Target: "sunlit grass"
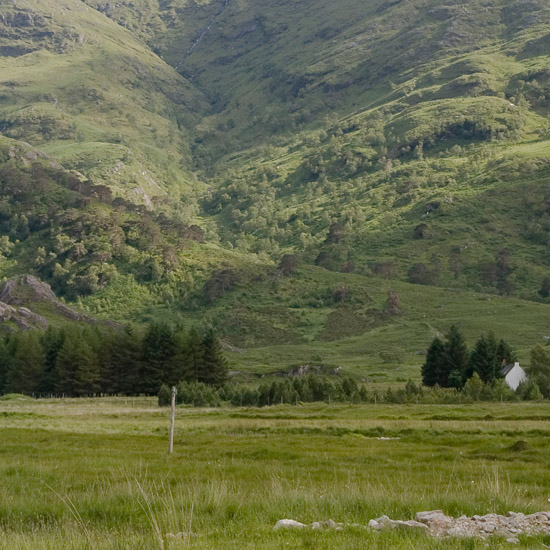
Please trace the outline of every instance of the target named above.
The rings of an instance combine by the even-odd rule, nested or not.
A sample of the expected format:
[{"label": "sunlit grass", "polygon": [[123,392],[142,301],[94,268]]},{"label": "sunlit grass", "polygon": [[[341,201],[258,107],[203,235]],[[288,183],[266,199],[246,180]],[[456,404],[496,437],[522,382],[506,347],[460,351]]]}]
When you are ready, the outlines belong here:
[{"label": "sunlit grass", "polygon": [[[113,398],[93,400],[9,401],[0,403],[0,487],[0,548],[286,548],[486,548],[485,543],[473,541],[439,541],[403,534],[378,534],[362,528],[347,528],[340,532],[275,532],[271,529],[278,519],[291,518],[307,523],[331,518],[344,523],[366,525],[370,519],[384,514],[406,520],[421,510],[442,509],[451,515],[539,511],[547,508],[550,488],[546,470],[549,458],[546,404],[484,404],[468,406],[351,406],[316,404],[303,407],[280,406],[261,409],[178,409],[174,455],[167,455],[168,412],[157,409],[152,399]],[[495,539],[489,547],[504,548],[504,542]],[[536,540],[524,542],[523,547],[536,547]]]}]

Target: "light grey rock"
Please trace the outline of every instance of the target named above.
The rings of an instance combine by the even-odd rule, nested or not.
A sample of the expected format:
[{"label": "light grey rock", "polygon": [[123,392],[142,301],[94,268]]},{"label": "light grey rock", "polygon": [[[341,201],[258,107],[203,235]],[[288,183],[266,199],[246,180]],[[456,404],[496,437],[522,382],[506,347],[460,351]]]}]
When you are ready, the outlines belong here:
[{"label": "light grey rock", "polygon": [[49,324],[47,320],[43,317],[39,315],[24,307],[20,307],[17,311],[18,314],[26,319],[28,319],[40,326],[44,328],[47,328]]},{"label": "light grey rock", "polygon": [[336,522],[330,519],[322,522],[313,522],[309,527],[314,530],[325,530],[329,529],[342,530],[345,524]]},{"label": "light grey rock", "polygon": [[30,302],[46,302],[55,301],[56,297],[49,284],[43,282],[34,276],[26,274],[16,279],[10,280],[5,282],[0,292],[0,300],[11,305],[24,305]]},{"label": "light grey rock", "polygon": [[444,511],[438,510],[431,511],[419,512],[415,516],[417,521],[428,524],[434,521],[438,521],[450,519],[442,512]]},{"label": "light grey rock", "polygon": [[282,519],[277,522],[273,529],[275,530],[286,529],[302,529],[308,526],[306,526],[306,525],[297,521],[290,519]]},{"label": "light grey rock", "polygon": [[15,312],[15,309],[9,305],[3,302],[0,302],[0,321],[8,321],[12,317]]},{"label": "light grey rock", "polygon": [[405,521],[399,520],[392,520],[386,516],[379,517],[381,518],[374,519],[369,522],[369,525],[372,529],[380,531],[396,529],[403,530],[407,530],[423,532],[429,532],[428,526],[415,520],[409,520]]}]

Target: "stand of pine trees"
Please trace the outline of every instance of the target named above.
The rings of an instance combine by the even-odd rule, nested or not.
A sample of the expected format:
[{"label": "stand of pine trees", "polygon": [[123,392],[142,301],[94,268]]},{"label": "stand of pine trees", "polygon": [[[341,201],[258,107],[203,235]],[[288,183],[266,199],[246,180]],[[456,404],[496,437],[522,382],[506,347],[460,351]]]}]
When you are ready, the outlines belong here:
[{"label": "stand of pine trees", "polygon": [[163,322],[155,322],[147,326],[144,331],[138,331],[129,326],[122,330],[94,327],[83,327],[49,328],[44,332],[37,331],[10,333],[0,339],[0,393],[20,393],[39,396],[58,396],[135,395],[141,394],[156,395],[163,383],[171,386],[181,382],[199,382],[220,388],[226,381],[228,370],[218,339],[213,331],[209,330],[202,334],[194,329],[188,332],[178,330]]},{"label": "stand of pine trees", "polygon": [[464,337],[458,328],[452,325],[444,341],[438,337],[434,338],[428,349],[425,362],[422,368],[422,381],[425,386],[439,386],[443,388],[462,388],[474,375],[478,376],[482,383],[490,385],[502,377],[501,367],[516,360],[515,354],[508,344],[503,340],[498,341],[494,334],[481,335],[472,351],[468,350]]}]

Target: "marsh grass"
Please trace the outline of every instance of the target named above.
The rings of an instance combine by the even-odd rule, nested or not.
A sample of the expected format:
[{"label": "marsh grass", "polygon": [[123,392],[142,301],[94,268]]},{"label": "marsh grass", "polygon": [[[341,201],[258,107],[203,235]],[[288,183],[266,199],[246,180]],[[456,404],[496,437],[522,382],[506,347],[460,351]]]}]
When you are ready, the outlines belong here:
[{"label": "marsh grass", "polygon": [[[0,412],[19,413],[0,417],[0,548],[34,549],[67,548],[97,549],[316,548],[393,548],[397,549],[506,548],[505,540],[439,541],[403,533],[378,534],[363,528],[347,528],[340,532],[275,532],[271,529],[278,519],[291,518],[307,523],[327,519],[364,525],[372,518],[385,514],[396,519],[410,519],[419,510],[440,509],[452,515],[538,511],[547,509],[550,490],[547,468],[550,457],[545,404],[445,406],[330,406],[318,404],[301,407],[282,406],[264,409],[214,410],[178,409],[174,455],[166,454],[167,413],[154,408],[150,400],[99,399],[1,403]],[[541,548],[542,537],[522,539],[521,548]]]}]

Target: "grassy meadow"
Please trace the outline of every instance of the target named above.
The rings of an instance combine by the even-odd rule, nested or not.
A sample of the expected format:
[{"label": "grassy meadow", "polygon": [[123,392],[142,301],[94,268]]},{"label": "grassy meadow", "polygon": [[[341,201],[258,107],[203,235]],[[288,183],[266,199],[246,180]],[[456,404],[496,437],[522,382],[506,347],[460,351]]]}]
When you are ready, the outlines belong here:
[{"label": "grassy meadow", "polygon": [[[174,455],[167,454],[168,409],[158,409],[154,399],[113,398],[89,400],[0,400],[0,549],[63,549],[290,548],[321,549],[327,548],[448,549],[506,548],[510,545],[497,537],[488,540],[436,540],[409,533],[377,533],[357,526],[338,531],[272,531],[277,519],[292,518],[305,523],[330,519],[340,522],[366,525],[370,519],[386,514],[395,519],[410,519],[420,510],[441,509],[452,515],[515,511],[529,513],[550,508],[548,405],[539,403],[479,404],[465,406],[403,405],[353,406],[317,404],[298,407],[283,406],[260,409],[178,409]],[[541,548],[550,543],[550,537],[521,538],[521,548]]]}]

